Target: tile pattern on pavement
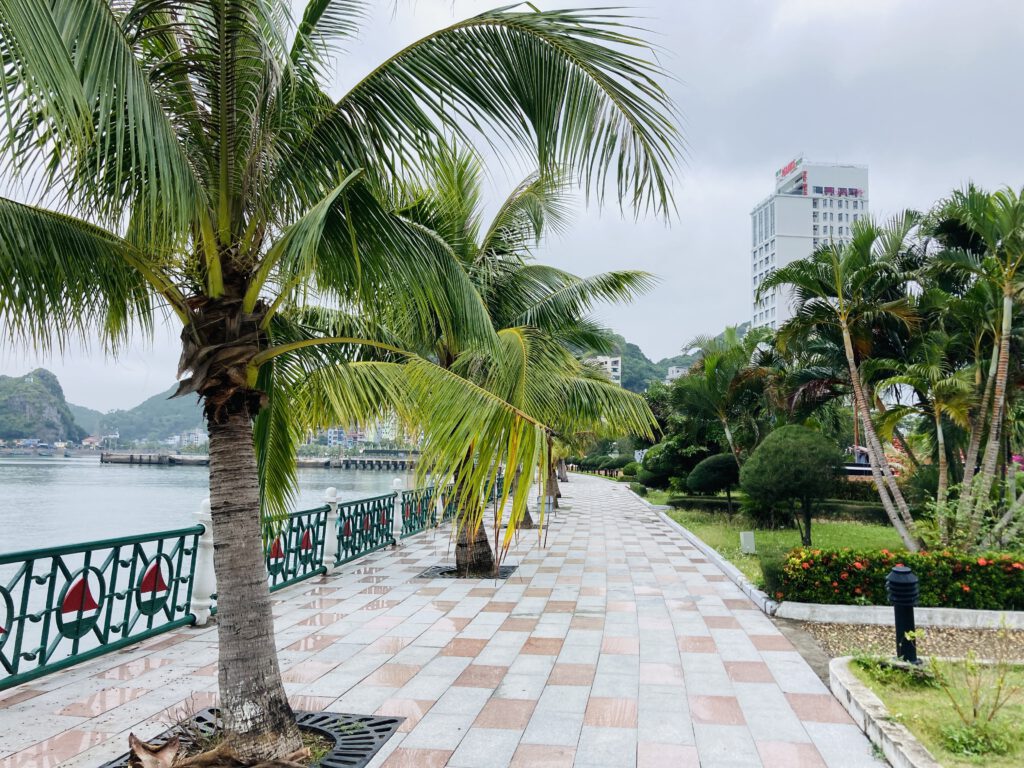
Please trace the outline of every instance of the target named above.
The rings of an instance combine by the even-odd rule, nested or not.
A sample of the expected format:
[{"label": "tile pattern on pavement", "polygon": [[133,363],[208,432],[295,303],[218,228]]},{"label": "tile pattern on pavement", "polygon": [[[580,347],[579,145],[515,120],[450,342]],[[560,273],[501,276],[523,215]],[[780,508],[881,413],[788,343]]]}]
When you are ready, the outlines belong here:
[{"label": "tile pattern on pavement", "polygon": [[[277,639],[286,688],[295,708],[404,716],[405,723],[370,764],[374,768],[498,768],[698,766],[793,768],[878,766],[867,740],[784,636],[721,572],[622,486],[599,479],[573,475],[549,531],[547,548],[539,547],[536,532],[522,532],[508,559],[519,569],[508,581],[417,579],[426,566],[452,561],[453,552],[446,532],[426,533],[274,595]],[[165,728],[177,714],[216,703],[216,628],[185,629],[0,693],[0,768],[92,768],[125,750],[129,730],[144,737]]]}]

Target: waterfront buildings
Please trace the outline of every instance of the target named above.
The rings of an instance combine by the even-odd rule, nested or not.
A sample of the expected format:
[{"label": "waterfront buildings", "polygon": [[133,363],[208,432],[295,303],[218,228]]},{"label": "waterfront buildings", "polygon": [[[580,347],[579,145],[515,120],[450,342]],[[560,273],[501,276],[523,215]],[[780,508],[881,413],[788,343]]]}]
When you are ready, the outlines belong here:
[{"label": "waterfront buildings", "polygon": [[619,356],[596,356],[589,361],[593,363],[600,369],[604,371],[615,384],[621,386],[622,364],[622,358]]},{"label": "waterfront buildings", "polygon": [[868,214],[868,168],[862,165],[808,162],[801,157],[791,161],[775,172],[775,191],[755,206],[751,214],[752,233],[750,289],[752,325],[777,328],[792,316],[792,295],[788,289],[775,289],[758,301],[756,296],[759,285],[772,270],[807,256],[819,247],[832,243],[843,244],[849,242],[852,224]]}]

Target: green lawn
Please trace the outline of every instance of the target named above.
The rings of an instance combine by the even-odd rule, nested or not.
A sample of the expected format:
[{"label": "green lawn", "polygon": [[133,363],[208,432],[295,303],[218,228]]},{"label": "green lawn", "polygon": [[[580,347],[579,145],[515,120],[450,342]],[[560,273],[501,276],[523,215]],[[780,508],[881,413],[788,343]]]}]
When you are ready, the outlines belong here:
[{"label": "green lawn", "polygon": [[[987,754],[970,756],[951,752],[947,748],[943,730],[963,726],[945,692],[925,682],[915,682],[905,673],[894,670],[879,674],[873,664],[866,669],[855,662],[851,666],[855,675],[871,689],[884,703],[893,719],[907,727],[945,768],[965,768],[969,766],[985,766],[989,768],[1009,768],[1024,765],[1024,696],[1019,694],[1006,705],[998,718],[995,730],[1005,737],[1011,751],[1004,755]],[[1024,685],[1024,667],[1014,667],[1009,676],[1009,683],[1019,689]]]},{"label": "green lawn", "polygon": [[664,490],[649,489],[645,499],[653,505],[667,505],[668,499],[673,495],[677,495]]},{"label": "green lawn", "polygon": [[[801,544],[797,529],[771,530],[755,530],[755,545],[759,554],[747,555],[739,551],[739,535],[741,531],[754,530],[750,520],[739,513],[730,518],[727,514],[683,509],[676,509],[666,513],[672,518],[700,538],[738,568],[758,588],[764,585],[759,555],[780,555]],[[826,548],[839,547],[902,550],[900,538],[892,527],[856,522],[815,520],[812,525],[812,541],[815,546]]]}]

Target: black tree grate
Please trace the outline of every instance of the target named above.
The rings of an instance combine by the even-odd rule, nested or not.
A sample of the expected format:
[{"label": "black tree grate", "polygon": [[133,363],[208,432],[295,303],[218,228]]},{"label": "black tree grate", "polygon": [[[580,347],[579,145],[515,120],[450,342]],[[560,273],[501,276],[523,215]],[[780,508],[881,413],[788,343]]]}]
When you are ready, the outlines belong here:
[{"label": "black tree grate", "polygon": [[[445,564],[432,566],[421,573],[415,578],[422,579],[429,579],[442,578],[451,579],[458,578],[458,572],[455,565],[446,565]],[[492,574],[476,576],[476,575],[469,577],[471,578],[489,579],[487,578],[507,579],[517,571],[518,565],[503,565],[499,567],[497,575]]]},{"label": "black tree grate", "polygon": [[[333,740],[335,746],[319,762],[320,768],[363,768],[397,730],[405,718],[368,715],[295,711],[296,721],[300,729],[314,732],[328,740]],[[188,721],[170,728],[149,742],[156,745],[162,744],[175,735],[179,735],[186,749],[198,737],[210,736],[220,728],[219,711],[215,708],[208,708],[198,712]],[[103,764],[100,768],[127,768],[129,753]]]}]

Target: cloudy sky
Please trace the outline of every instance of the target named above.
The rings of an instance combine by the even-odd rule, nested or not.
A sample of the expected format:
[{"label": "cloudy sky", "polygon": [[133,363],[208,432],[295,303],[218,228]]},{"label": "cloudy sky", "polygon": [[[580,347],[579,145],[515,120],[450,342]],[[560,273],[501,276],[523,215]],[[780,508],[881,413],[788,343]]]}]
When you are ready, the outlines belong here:
[{"label": "cloudy sky", "polygon": [[[646,0],[635,9],[662,50],[661,62],[675,79],[668,86],[683,117],[685,156],[676,181],[678,212],[671,223],[582,207],[568,233],[544,246],[543,260],[582,274],[625,267],[650,270],[662,278],[659,287],[635,305],[601,310],[600,317],[655,359],[673,355],[691,337],[749,319],[749,210],[772,190],[774,170],[799,154],[810,160],[851,162],[869,165],[871,212],[884,217],[905,207],[924,208],[941,195],[971,179],[985,186],[1024,186],[1024,153],[1021,141],[1024,107],[1020,83],[1019,41],[1024,38],[1024,3],[1016,0]],[[17,376],[41,364],[58,373],[70,401],[104,410],[132,406],[172,383],[177,359],[174,334],[163,330],[150,342],[141,341],[117,362],[104,358],[100,349],[74,350],[63,358],[40,359],[26,352],[2,352],[0,373]],[[382,0],[339,70],[331,91],[338,95],[382,59],[430,30],[495,5],[497,0],[397,0]],[[514,183],[518,169],[494,167],[488,184],[494,201]],[[534,0],[542,8],[597,4],[593,1]]]}]

